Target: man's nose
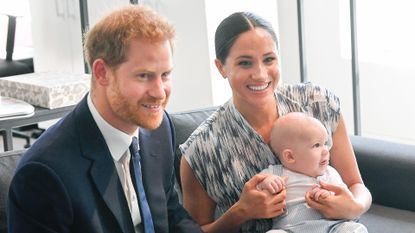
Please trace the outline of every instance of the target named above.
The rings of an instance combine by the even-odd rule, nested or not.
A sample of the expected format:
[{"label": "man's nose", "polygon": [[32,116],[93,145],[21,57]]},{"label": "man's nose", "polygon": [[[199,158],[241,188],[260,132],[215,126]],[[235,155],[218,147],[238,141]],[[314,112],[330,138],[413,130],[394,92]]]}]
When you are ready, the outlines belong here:
[{"label": "man's nose", "polygon": [[149,93],[152,97],[159,99],[163,99],[166,98],[166,85],[164,81],[163,81],[161,77],[156,77],[151,84],[150,88]]}]

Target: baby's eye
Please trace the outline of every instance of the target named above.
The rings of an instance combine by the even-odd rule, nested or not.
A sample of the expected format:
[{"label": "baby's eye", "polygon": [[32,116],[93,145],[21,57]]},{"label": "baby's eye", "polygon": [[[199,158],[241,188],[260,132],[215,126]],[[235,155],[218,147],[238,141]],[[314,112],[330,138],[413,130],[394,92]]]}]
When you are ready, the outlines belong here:
[{"label": "baby's eye", "polygon": [[316,143],[312,146],[315,148],[318,148],[322,145],[320,143]]}]

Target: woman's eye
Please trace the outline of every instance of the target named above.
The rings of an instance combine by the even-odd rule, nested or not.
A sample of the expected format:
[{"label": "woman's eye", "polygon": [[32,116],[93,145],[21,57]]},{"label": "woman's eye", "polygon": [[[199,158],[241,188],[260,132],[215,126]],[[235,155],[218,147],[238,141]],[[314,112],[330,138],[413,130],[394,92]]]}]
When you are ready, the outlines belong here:
[{"label": "woman's eye", "polygon": [[266,58],[265,58],[264,62],[267,64],[273,63],[276,58],[274,57],[268,57]]},{"label": "woman's eye", "polygon": [[246,67],[251,65],[252,63],[249,61],[240,61],[238,64],[238,65]]}]

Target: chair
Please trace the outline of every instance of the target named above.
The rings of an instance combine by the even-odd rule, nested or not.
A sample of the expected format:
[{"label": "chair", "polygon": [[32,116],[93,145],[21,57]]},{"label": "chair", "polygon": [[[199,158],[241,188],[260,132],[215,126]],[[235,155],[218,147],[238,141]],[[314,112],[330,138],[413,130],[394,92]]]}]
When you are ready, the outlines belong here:
[{"label": "chair", "polygon": [[15,41],[16,24],[16,20],[17,16],[11,15],[7,15],[8,17],[7,42],[6,40],[6,59],[0,59],[0,77],[3,77],[28,73],[34,72],[33,58],[29,58],[20,60],[13,60],[14,45]]},{"label": "chair", "polygon": [[[6,45],[6,59],[0,59],[0,78],[10,76],[34,72],[33,58],[29,58],[18,60],[13,60],[14,45],[15,41],[16,24],[16,20],[17,16],[13,15],[7,14],[8,18],[7,38]],[[26,145],[23,147],[28,148],[30,145],[30,140],[31,136],[23,132],[19,130],[13,130],[13,136],[20,138],[26,139]],[[29,127],[32,128],[37,128],[37,125]]]}]

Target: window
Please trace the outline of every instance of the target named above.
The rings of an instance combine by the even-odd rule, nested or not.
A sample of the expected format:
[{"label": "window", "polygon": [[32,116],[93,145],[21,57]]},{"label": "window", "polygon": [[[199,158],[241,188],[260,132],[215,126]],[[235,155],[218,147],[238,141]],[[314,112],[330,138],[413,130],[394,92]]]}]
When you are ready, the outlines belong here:
[{"label": "window", "polygon": [[[360,85],[361,132],[363,136],[379,138],[400,142],[415,144],[415,124],[411,122],[415,117],[415,108],[413,102],[415,95],[413,89],[415,82],[415,31],[412,24],[415,20],[415,15],[411,14],[415,8],[415,2],[404,0],[366,0],[364,1],[356,1],[356,19]],[[325,86],[332,90],[340,97],[342,109],[349,132],[353,134],[353,97],[351,65],[350,21],[349,0],[315,0],[313,1],[304,1],[304,14],[305,48],[308,80]]]}]

